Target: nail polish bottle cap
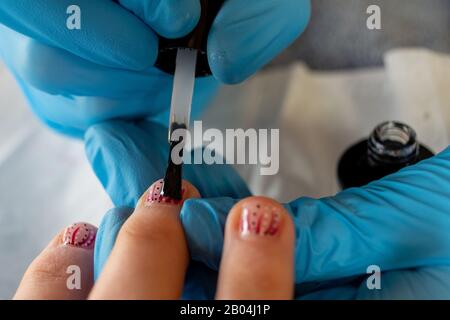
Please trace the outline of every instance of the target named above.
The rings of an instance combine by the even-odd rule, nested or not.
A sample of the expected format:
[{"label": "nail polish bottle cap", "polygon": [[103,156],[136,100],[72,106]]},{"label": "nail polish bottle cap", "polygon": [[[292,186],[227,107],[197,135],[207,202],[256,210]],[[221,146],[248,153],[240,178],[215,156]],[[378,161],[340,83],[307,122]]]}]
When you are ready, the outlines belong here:
[{"label": "nail polish bottle cap", "polygon": [[215,18],[223,4],[224,0],[200,0],[201,4],[201,16],[197,25],[193,31],[185,37],[176,39],[168,39],[161,36],[159,40],[159,54],[155,66],[161,70],[173,75],[175,71],[175,65],[177,53],[177,49],[182,48],[189,48],[198,50],[198,57],[196,73],[196,77],[201,77],[208,76],[212,74],[208,61],[207,52],[207,45],[208,35]]}]

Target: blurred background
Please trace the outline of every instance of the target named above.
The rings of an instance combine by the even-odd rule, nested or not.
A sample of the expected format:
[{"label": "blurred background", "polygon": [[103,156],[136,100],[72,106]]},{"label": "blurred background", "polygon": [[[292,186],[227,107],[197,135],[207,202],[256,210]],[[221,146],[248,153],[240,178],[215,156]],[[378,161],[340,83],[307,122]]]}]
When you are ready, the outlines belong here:
[{"label": "blurred background", "polygon": [[[313,14],[311,23],[304,35],[262,72],[241,85],[223,88],[203,118],[205,127],[226,128],[279,128],[281,136],[279,174],[273,177],[260,177],[256,166],[242,166],[236,167],[255,193],[269,195],[283,202],[301,196],[322,197],[338,192],[335,169],[339,157],[348,146],[369,134],[374,126],[383,120],[401,120],[413,126],[418,132],[419,139],[437,152],[448,146],[450,127],[450,0],[383,0],[313,0]],[[98,224],[102,216],[112,205],[90,168],[85,156],[82,143],[57,135],[38,122],[29,109],[12,77],[0,61],[0,299],[9,299],[13,294],[23,273],[30,262],[59,230],[76,221],[85,221]],[[382,10],[382,30],[371,31],[366,28],[367,6],[378,4]],[[230,117],[239,112],[240,117]]]}]

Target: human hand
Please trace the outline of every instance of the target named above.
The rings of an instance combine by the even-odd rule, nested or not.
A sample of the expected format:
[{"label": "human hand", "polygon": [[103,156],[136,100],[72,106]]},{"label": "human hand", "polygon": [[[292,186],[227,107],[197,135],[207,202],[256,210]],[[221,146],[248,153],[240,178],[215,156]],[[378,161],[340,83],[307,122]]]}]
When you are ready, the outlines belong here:
[{"label": "human hand", "polygon": [[214,76],[222,82],[229,84],[239,83],[250,77],[273,59],[303,33],[309,22],[311,11],[311,0],[263,0],[250,2],[245,0],[226,0],[212,27],[208,40],[208,59]]},{"label": "human hand", "polygon": [[[96,241],[96,228],[88,224],[82,223],[72,225],[53,239],[49,245],[33,262],[26,272],[14,298],[20,299],[177,299],[181,297],[185,275],[189,262],[189,252],[179,215],[183,201],[201,196],[190,183],[183,182],[183,200],[177,201],[161,196],[162,179],[152,185],[141,198],[134,212],[122,226],[110,256],[97,282],[93,284],[93,248]],[[281,205],[270,199],[259,197],[250,197],[235,205],[229,215],[226,229],[224,255],[219,275],[216,295],[216,299],[291,299],[293,295],[294,255],[294,230],[291,218]],[[257,220],[262,221],[256,227]]]},{"label": "human hand", "polygon": [[[168,117],[173,78],[153,67],[158,53],[158,35],[170,38],[180,37],[190,32],[196,24],[200,15],[200,6],[198,0],[173,1],[169,0],[147,1],[139,0],[99,1],[81,0],[77,2],[82,11],[82,29],[70,31],[66,27],[66,9],[74,3],[68,0],[30,1],[5,0],[0,2],[0,55],[15,76],[35,113],[43,122],[59,132],[81,138],[90,125],[110,119],[122,118],[126,119],[147,118],[166,125]],[[305,28],[309,18],[310,6],[309,0],[296,0],[258,1],[250,5],[242,0],[229,0],[224,6],[213,26],[208,43],[209,61],[215,77],[222,82],[231,83],[239,82],[253,74],[272,59],[295,39]],[[218,83],[214,78],[197,79],[193,105],[193,117],[198,116],[216,91]]]},{"label": "human hand", "polygon": [[[447,285],[450,261],[450,237],[447,232],[450,222],[447,208],[450,195],[446,186],[450,178],[450,148],[440,155],[362,188],[347,190],[333,197],[318,199],[301,198],[285,206],[293,217],[296,230],[296,298],[302,298],[449,298],[450,291]],[[196,178],[204,191],[210,190],[212,198],[192,199],[183,206],[181,216],[193,262],[199,268],[207,273],[207,284],[202,291],[190,292],[189,297],[202,298],[211,298],[214,292],[212,287],[219,268],[223,245],[223,232],[228,212],[238,200],[249,195],[244,183],[235,173],[232,180],[226,180],[233,172],[228,166],[217,166],[218,179],[202,184],[201,179]],[[98,175],[117,205],[133,206],[136,190],[133,186],[140,185],[144,176],[164,169],[157,169],[143,155],[149,152],[150,138],[144,131],[136,131],[126,138],[132,125],[128,124],[115,136],[116,129],[103,129],[104,124],[92,129],[88,134],[87,145],[88,155]],[[121,224],[120,214],[106,215],[100,229],[108,238],[98,250],[97,268],[101,269],[102,263],[109,254],[115,235]],[[369,265],[378,265],[382,271],[382,290],[369,291],[365,285],[366,270]],[[235,189],[230,193],[234,178],[244,193]],[[191,288],[198,288],[200,281],[193,276]],[[120,164],[125,163],[126,167],[115,165],[112,160],[119,156]],[[130,153],[120,146],[131,146]],[[124,190],[113,186],[124,185]],[[157,132],[148,128],[147,132]],[[207,167],[199,169],[209,171]]]},{"label": "human hand", "polygon": [[[334,196],[321,199],[300,198],[284,206],[293,217],[296,230],[296,297],[303,299],[450,299],[450,236],[448,232],[450,225],[450,215],[448,209],[450,198],[450,147],[441,154],[361,188],[348,189]],[[220,199],[198,199],[183,208],[181,215],[193,259],[216,271],[220,262],[223,240],[217,236],[223,230],[228,208],[238,200]],[[366,284],[367,268],[374,265],[381,269],[381,290],[369,290]]]},{"label": "human hand", "polygon": [[[0,3],[0,32],[0,53],[7,66],[11,69],[35,112],[43,122],[60,132],[82,138],[86,129],[92,124],[114,118],[149,118],[167,124],[173,77],[153,67],[158,53],[158,38],[156,32],[167,37],[177,37],[189,33],[197,22],[199,11],[194,0],[185,0],[174,3],[170,1],[152,1],[151,5],[160,2],[157,9],[147,11],[151,16],[146,23],[123,7],[112,1],[98,1],[82,0],[77,2],[82,14],[82,30],[67,30],[66,25],[66,10],[74,1],[13,1],[7,0]],[[214,94],[218,85],[213,78],[198,78],[193,105],[193,112],[195,117]]]},{"label": "human hand", "polygon": [[[94,171],[108,194],[117,208],[105,215],[99,228],[97,246],[95,252],[95,277],[98,277],[113,247],[118,233],[123,223],[128,219],[137,203],[140,196],[151,182],[156,180],[165,172],[168,157],[167,138],[166,130],[159,125],[146,121],[140,121],[133,123],[118,120],[95,125],[86,132],[85,141],[86,153]],[[183,165],[183,178],[192,182],[204,197],[226,197],[237,198],[250,196],[250,192],[242,179],[229,165]],[[184,293],[184,298],[214,297],[217,272],[211,270],[200,263],[192,262],[188,271]]]}]

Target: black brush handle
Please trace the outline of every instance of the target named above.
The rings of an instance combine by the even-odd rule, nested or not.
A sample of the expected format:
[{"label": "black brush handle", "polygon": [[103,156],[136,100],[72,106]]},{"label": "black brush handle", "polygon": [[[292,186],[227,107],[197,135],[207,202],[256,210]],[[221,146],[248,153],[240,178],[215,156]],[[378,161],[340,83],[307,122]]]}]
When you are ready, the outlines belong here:
[{"label": "black brush handle", "polygon": [[[182,200],[182,164],[175,164],[172,160],[172,153],[175,147],[181,143],[183,143],[183,137],[180,137],[178,141],[170,140],[170,149],[168,159],[168,164],[165,175],[162,193],[165,197],[168,197],[175,200]],[[180,129],[187,129],[185,124],[172,123],[171,132]],[[183,155],[183,149],[181,149],[180,157],[184,156]]]},{"label": "black brush handle", "polygon": [[207,52],[207,43],[209,32],[214,21],[224,2],[224,0],[200,0],[201,4],[201,16],[199,22],[193,31],[185,37],[177,39],[168,39],[161,36],[159,40],[159,54],[155,66],[169,74],[174,74],[176,61],[177,49],[182,48],[189,48],[198,50],[198,55],[196,73],[196,77],[201,77],[208,76],[212,74],[208,61]]}]

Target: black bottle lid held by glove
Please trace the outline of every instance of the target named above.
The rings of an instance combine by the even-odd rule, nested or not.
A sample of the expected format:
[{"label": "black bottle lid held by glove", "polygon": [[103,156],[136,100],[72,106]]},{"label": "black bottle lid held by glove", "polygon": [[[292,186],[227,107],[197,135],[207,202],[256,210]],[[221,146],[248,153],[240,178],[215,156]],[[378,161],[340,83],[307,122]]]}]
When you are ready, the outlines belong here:
[{"label": "black bottle lid held by glove", "polygon": [[177,49],[182,48],[189,48],[198,50],[198,54],[196,72],[196,77],[201,77],[208,76],[212,74],[208,61],[207,52],[207,43],[209,32],[216,16],[223,4],[224,0],[200,0],[201,4],[201,16],[197,25],[193,31],[185,37],[177,39],[169,39],[160,37],[159,44],[159,54],[155,66],[160,69],[170,74],[174,74],[177,53]]},{"label": "black bottle lid held by glove", "polygon": [[338,166],[338,177],[340,185],[343,189],[362,186],[396,172],[404,167],[415,164],[434,155],[428,148],[420,144],[417,140],[416,133],[412,128],[405,124],[397,122],[385,122],[376,127],[369,138],[362,141],[349,148],[343,155],[340,160]]}]

